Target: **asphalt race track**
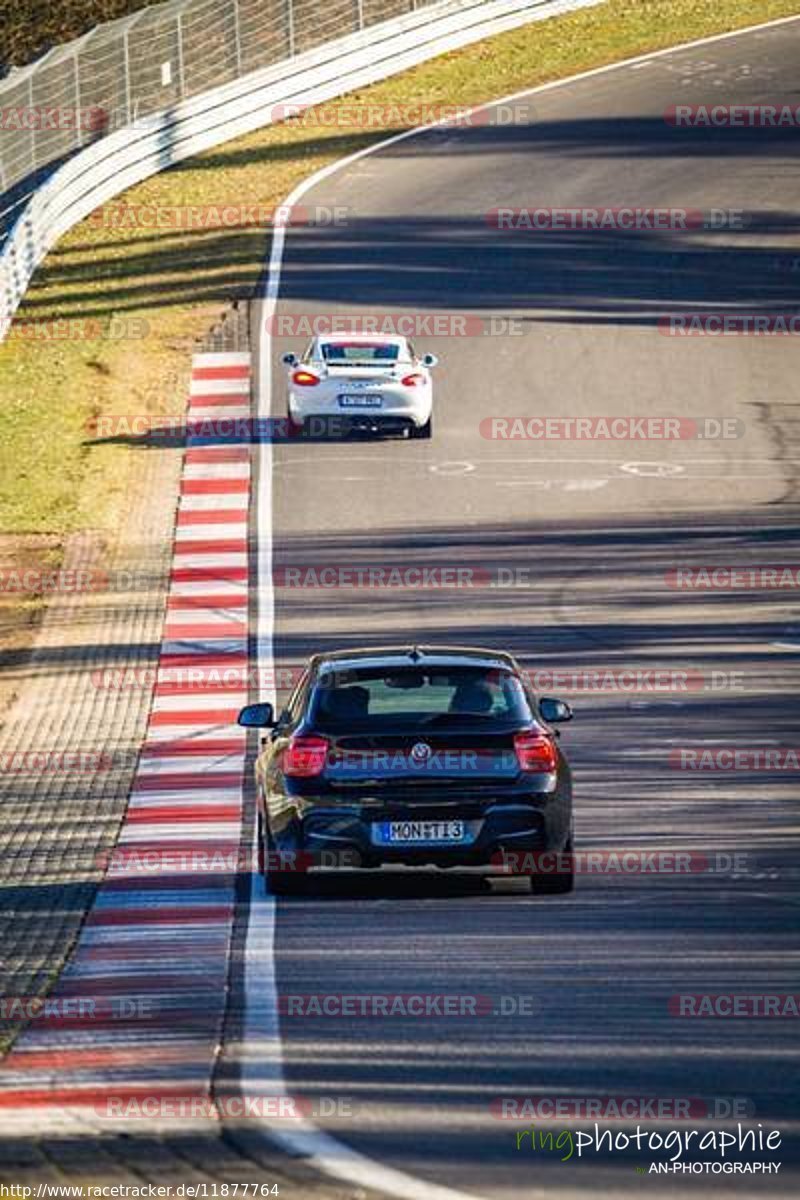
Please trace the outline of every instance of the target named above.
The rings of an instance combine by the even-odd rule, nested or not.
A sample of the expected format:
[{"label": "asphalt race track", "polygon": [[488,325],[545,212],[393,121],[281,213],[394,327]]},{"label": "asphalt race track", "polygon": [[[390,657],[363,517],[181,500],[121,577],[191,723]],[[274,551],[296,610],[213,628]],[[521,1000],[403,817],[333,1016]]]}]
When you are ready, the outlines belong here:
[{"label": "asphalt race track", "polygon": [[[436,1018],[283,1017],[281,1027],[287,1087],[298,1093],[352,1098],[356,1115],[331,1120],[326,1129],[363,1154],[427,1180],[483,1197],[609,1195],[655,1187],[662,1195],[798,1194],[797,1020],[676,1017],[669,998],[682,993],[787,993],[796,986],[797,877],[796,774],[758,770],[716,772],[675,769],[675,750],[700,746],[788,747],[795,741],[800,618],[786,590],[680,591],[668,583],[677,566],[792,564],[800,553],[797,513],[798,353],[794,337],[668,337],[658,318],[683,312],[782,313],[797,308],[798,130],[674,128],[663,117],[672,104],[796,102],[800,20],[626,66],[515,101],[516,120],[426,132],[358,161],[308,193],[304,203],[347,207],[345,226],[291,228],[286,242],[278,314],[442,314],[496,318],[493,334],[415,338],[419,349],[439,354],[432,441],[296,441],[274,446],[273,498],[276,580],[285,566],[468,566],[476,572],[470,588],[275,588],[275,654],[281,669],[322,648],[427,640],[508,648],[532,671],[689,671],[692,686],[667,692],[540,687],[573,700],[577,721],[562,734],[575,768],[578,850],[673,850],[742,855],[741,869],[672,874],[580,874],[572,899],[520,895],[515,885],[429,875],[371,879],[277,902],[275,949],[278,993],[489,995],[511,1012]],[[726,1100],[783,1138],[780,1150],[732,1157],[782,1164],[779,1176],[704,1175],[641,1179],[634,1168],[670,1157],[655,1153],[575,1154],[516,1145],[516,1132],[532,1123],[497,1119],[491,1102],[519,1096],[692,1098],[691,1120],[642,1120],[649,1128],[725,1128]],[[739,438],[671,441],[497,441],[480,434],[486,417],[530,415],[737,418]],[[622,206],[742,210],[746,228],[685,232],[512,231],[493,228],[485,214],[499,206]],[[304,337],[275,338],[271,350],[273,413],[285,413],[283,351],[303,349]],[[593,1121],[534,1121],[535,1129],[589,1129]]]}]

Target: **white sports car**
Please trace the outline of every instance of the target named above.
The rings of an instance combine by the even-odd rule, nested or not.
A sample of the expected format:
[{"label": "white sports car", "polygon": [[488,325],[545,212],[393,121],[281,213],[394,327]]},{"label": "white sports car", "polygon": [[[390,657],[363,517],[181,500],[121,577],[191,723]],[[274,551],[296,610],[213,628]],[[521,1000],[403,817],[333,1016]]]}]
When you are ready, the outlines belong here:
[{"label": "white sports car", "polygon": [[432,429],[432,384],[430,370],[438,361],[433,353],[418,357],[405,337],[397,336],[388,337],[358,333],[315,336],[301,359],[291,353],[284,355],[282,360],[288,369],[288,409],[290,421],[295,428],[314,430],[316,417],[328,428],[338,426],[345,431],[393,432],[416,438],[430,438]]}]

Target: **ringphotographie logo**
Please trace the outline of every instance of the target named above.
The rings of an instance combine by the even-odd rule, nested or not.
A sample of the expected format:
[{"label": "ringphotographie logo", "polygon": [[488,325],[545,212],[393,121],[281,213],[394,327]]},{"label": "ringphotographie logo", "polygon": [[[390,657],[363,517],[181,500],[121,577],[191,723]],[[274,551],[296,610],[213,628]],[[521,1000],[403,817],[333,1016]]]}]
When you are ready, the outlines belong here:
[{"label": "ringphotographie logo", "polygon": [[[668,1129],[662,1132],[636,1125],[635,1129],[604,1129],[596,1120],[591,1130],[562,1129],[557,1136],[554,1130],[538,1130],[535,1125],[528,1130],[515,1132],[516,1150],[553,1152],[563,1149],[562,1161],[568,1161],[576,1152],[579,1160],[585,1153],[610,1154],[632,1150],[670,1152],[670,1162],[652,1163],[649,1171],[701,1173],[735,1173],[776,1172],[780,1170],[781,1163],[725,1161],[729,1151],[738,1152],[775,1151],[781,1146],[781,1132],[777,1129],[765,1131],[760,1122],[757,1128],[746,1129],[737,1121],[736,1133],[718,1129]],[[684,1155],[709,1150],[719,1156],[715,1160],[682,1162]],[[637,1172],[644,1173],[646,1169],[637,1167]]]}]

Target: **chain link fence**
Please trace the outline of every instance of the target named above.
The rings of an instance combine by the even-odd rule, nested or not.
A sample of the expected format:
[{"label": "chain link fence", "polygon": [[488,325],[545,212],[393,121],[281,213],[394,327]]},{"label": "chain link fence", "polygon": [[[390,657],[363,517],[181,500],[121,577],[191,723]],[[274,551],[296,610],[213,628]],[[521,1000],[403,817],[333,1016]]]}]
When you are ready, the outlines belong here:
[{"label": "chain link fence", "polygon": [[436,0],[273,0],[170,0],[122,19],[102,24],[80,38],[54,49],[27,68],[16,71],[0,83],[0,240],[9,230],[24,203],[54,169],[69,156],[95,140],[167,109],[177,102],[365,28],[433,4]]}]

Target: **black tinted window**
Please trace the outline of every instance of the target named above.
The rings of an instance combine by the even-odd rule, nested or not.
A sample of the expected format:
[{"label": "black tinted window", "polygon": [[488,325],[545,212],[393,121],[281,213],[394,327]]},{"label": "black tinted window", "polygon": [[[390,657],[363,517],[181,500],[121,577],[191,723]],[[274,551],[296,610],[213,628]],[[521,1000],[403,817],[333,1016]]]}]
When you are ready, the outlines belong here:
[{"label": "black tinted window", "polygon": [[313,699],[312,716],[315,725],[321,728],[387,728],[393,725],[420,728],[434,724],[490,724],[525,723],[531,720],[531,712],[521,683],[512,671],[492,668],[426,668],[405,666],[398,669],[358,668],[331,672],[321,677]]}]

